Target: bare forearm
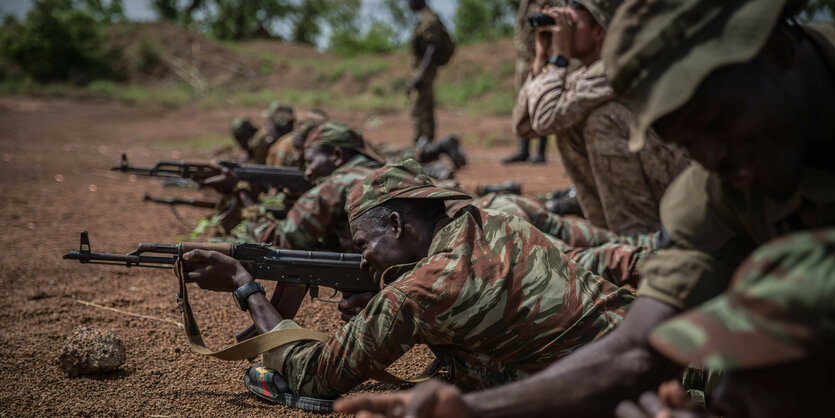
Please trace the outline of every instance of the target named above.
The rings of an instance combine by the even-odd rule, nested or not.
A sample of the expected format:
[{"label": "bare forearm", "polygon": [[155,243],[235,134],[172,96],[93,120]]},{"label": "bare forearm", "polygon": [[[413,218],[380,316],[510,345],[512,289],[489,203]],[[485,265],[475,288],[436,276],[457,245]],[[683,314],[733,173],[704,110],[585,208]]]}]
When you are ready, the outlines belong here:
[{"label": "bare forearm", "polygon": [[608,336],[577,351],[530,378],[497,388],[466,395],[464,400],[477,417],[522,417],[558,414],[568,416],[610,416],[616,404],[623,399],[633,398],[643,391],[653,387],[675,372],[676,368],[655,353],[646,343],[648,333],[657,324],[676,313],[674,309],[657,301],[640,297],[619,327]]},{"label": "bare forearm", "polygon": [[263,334],[270,331],[284,319],[267,299],[265,295],[261,293],[254,293],[247,300],[251,317],[259,333]]},{"label": "bare forearm", "polygon": [[431,63],[436,48],[434,44],[430,44],[426,49],[420,65],[417,72],[415,79],[418,82],[422,82]]}]

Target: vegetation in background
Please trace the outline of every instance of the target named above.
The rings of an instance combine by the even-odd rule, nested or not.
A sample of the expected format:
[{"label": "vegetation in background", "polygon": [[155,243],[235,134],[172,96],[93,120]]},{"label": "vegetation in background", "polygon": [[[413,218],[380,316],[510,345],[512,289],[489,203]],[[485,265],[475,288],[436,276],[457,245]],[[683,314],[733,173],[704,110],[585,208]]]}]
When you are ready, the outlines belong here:
[{"label": "vegetation in background", "polygon": [[489,40],[512,35],[515,28],[515,20],[520,1],[516,0],[459,0],[454,17],[455,29],[454,33],[456,41],[460,43]]},{"label": "vegetation in background", "polygon": [[799,16],[799,20],[806,23],[822,20],[827,20],[831,21],[834,16],[835,18],[835,0],[808,0],[806,5]]},{"label": "vegetation in background", "polygon": [[83,84],[95,79],[116,79],[121,77],[113,69],[111,63],[101,54],[105,39],[103,32],[105,25],[124,18],[120,0],[105,3],[99,0],[37,0],[22,23],[11,17],[6,17],[0,34],[0,57],[5,64],[0,71],[1,78],[20,77],[30,77],[39,82],[52,82],[57,81]]}]

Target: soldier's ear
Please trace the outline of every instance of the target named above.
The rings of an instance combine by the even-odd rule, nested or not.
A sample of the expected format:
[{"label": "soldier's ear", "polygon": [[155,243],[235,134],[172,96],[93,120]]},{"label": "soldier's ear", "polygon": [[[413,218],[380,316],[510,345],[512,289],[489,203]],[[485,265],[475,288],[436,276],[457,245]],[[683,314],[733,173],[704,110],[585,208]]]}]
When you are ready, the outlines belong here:
[{"label": "soldier's ear", "polygon": [[400,239],[404,232],[403,218],[399,212],[393,211],[389,216],[387,220],[387,227],[391,229],[394,234],[396,239]]}]

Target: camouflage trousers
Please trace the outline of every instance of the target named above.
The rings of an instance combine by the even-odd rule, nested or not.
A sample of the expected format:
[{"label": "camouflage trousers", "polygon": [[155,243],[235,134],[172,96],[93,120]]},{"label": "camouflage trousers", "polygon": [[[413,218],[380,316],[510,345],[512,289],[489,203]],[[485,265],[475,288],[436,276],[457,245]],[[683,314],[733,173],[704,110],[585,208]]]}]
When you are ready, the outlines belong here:
[{"label": "camouflage trousers", "polygon": [[423,83],[414,91],[410,97],[410,115],[413,131],[413,142],[417,142],[419,138],[425,137],[430,141],[434,140],[435,135],[434,98],[434,81],[437,70],[433,68],[428,68]]},{"label": "camouflage trousers", "polygon": [[642,257],[655,249],[659,233],[619,235],[581,220],[574,220],[548,212],[542,205],[531,199],[516,195],[506,194],[489,194],[475,201],[474,205],[484,209],[492,209],[515,215],[527,220],[546,235],[559,249],[584,268],[605,279],[620,286],[630,286],[636,289],[640,279],[637,266]]},{"label": "camouflage trousers", "polygon": [[620,234],[645,233],[659,230],[661,226],[659,211],[660,200],[669,184],[690,163],[683,152],[663,143],[653,134],[648,137],[647,143],[639,153],[633,153],[628,150],[629,122],[633,117],[629,109],[621,103],[613,101],[597,108],[587,117],[582,135],[572,134],[558,135],[558,145],[563,163],[575,186],[581,206],[587,219],[597,226],[605,228]]}]

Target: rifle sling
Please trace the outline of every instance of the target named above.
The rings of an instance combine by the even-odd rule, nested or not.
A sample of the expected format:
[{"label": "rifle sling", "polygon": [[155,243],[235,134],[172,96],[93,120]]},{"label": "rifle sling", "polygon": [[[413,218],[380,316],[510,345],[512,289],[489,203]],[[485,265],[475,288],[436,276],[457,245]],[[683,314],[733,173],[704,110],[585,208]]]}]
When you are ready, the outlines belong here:
[{"label": "rifle sling", "polygon": [[[178,258],[174,266],[174,270],[179,282],[178,304],[183,314],[183,322],[186,334],[192,349],[202,355],[229,361],[250,359],[272,349],[294,342],[310,340],[326,342],[331,338],[326,334],[308,329],[289,329],[275,330],[259,335],[217,351],[213,351],[206,347],[189,303],[184,271],[181,259]],[[382,383],[399,385],[409,383],[418,383],[428,380],[435,372],[425,373],[410,379],[403,379],[384,370],[373,370],[369,373],[371,378]]]}]

